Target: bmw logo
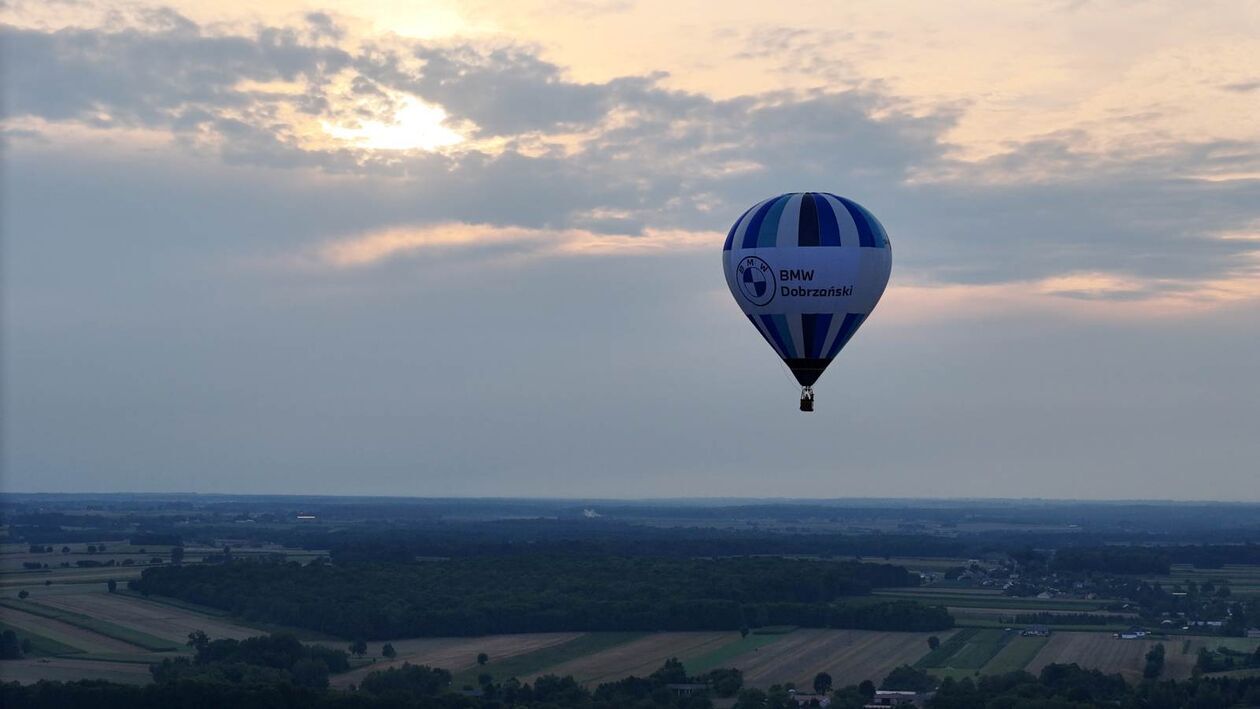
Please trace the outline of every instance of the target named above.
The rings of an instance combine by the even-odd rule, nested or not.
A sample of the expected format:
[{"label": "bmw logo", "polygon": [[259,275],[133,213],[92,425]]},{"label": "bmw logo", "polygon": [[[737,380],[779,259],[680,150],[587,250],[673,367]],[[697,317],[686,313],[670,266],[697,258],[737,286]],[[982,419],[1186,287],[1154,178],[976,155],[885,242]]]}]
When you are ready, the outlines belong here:
[{"label": "bmw logo", "polygon": [[737,282],[744,297],[756,306],[763,306],[769,303],[775,297],[776,285],[774,272],[765,261],[755,256],[748,256],[741,260],[738,265],[736,271]]}]

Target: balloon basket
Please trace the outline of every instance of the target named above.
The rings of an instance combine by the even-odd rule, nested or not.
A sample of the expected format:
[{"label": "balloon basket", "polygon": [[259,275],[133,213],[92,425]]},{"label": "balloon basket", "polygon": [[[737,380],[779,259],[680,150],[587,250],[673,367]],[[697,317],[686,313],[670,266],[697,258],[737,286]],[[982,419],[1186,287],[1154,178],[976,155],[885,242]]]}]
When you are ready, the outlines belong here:
[{"label": "balloon basket", "polygon": [[814,394],[811,387],[804,387],[802,390],[800,402],[800,410],[803,412],[814,412]]}]

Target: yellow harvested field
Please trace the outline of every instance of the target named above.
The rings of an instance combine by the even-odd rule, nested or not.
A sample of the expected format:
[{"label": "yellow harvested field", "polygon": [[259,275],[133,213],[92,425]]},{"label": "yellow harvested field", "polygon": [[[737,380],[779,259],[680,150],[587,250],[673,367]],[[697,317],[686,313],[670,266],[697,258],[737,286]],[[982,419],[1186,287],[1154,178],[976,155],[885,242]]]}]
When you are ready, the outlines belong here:
[{"label": "yellow harvested field", "polygon": [[[1045,665],[1056,663],[1075,663],[1084,668],[1097,669],[1106,673],[1119,673],[1130,681],[1140,681],[1145,664],[1145,655],[1159,640],[1114,638],[1111,632],[1075,632],[1055,631],[1045,646],[1026,667],[1027,672],[1038,674]],[[1183,663],[1180,656],[1180,639],[1164,641],[1166,652],[1166,667],[1169,677],[1177,677],[1182,670]],[[1186,668],[1185,675],[1190,674]]]},{"label": "yellow harvested field", "polygon": [[657,633],[592,654],[550,667],[544,671],[522,680],[531,682],[540,674],[571,675],[579,682],[593,685],[623,678],[630,675],[645,676],[658,669],[668,658],[677,657],[685,663],[688,657],[696,657],[715,650],[728,643],[739,640],[739,633],[730,631],[712,632],[673,632]]},{"label": "yellow harvested field", "polygon": [[[344,687],[350,684],[357,684],[363,677],[372,672],[401,665],[405,662],[415,665],[427,665],[457,672],[475,666],[477,655],[484,652],[495,660],[512,657],[569,641],[579,637],[582,633],[551,633],[519,634],[453,638],[416,638],[390,641],[398,655],[392,660],[379,660],[374,663],[331,678],[331,684],[336,687]],[[369,652],[379,655],[382,643],[369,643]]]},{"label": "yellow harvested field", "polygon": [[212,639],[226,638],[239,639],[264,634],[261,630],[244,626],[227,619],[204,614],[127,595],[111,594],[102,589],[73,593],[57,593],[41,597],[41,603],[131,628],[182,645],[192,631],[201,630]]},{"label": "yellow harvested field", "polygon": [[143,653],[148,651],[143,648],[56,620],[0,606],[0,619],[16,628],[47,637],[67,645],[92,653]]},{"label": "yellow harvested field", "polygon": [[[894,668],[903,664],[911,664],[928,652],[927,638],[934,633],[889,632],[881,631],[805,629],[796,631],[774,643],[736,657],[723,665],[735,667],[743,671],[746,685],[761,687],[793,681],[798,687],[811,687],[814,676],[821,671],[829,673],[837,687],[869,679],[877,684]],[[942,641],[948,638],[954,631],[936,633]]]},{"label": "yellow harvested field", "polygon": [[0,681],[32,684],[41,680],[62,681],[74,681],[86,679],[99,679],[128,684],[147,684],[152,680],[147,664],[85,660],[70,658],[42,658],[38,659],[12,660],[0,663]]}]

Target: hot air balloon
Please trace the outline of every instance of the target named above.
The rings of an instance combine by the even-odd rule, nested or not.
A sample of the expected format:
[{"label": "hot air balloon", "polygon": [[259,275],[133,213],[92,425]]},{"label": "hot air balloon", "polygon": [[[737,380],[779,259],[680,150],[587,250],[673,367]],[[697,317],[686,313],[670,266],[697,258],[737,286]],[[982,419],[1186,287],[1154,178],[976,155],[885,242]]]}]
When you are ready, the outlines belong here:
[{"label": "hot air balloon", "polygon": [[739,307],[792,372],[802,388],[800,410],[813,412],[814,394],[812,388],[832,360],[839,354],[873,310],[884,291],[891,271],[891,246],[885,229],[868,210],[851,200],[828,193],[807,192],[783,194],[754,205],[733,224],[723,248],[723,265],[728,286]]}]

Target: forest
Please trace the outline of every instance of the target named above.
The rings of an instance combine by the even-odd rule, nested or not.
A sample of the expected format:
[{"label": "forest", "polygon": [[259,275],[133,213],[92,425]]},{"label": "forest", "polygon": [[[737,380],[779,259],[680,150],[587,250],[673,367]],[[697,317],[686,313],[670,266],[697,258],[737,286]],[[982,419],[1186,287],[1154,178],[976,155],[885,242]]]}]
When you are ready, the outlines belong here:
[{"label": "forest", "polygon": [[862,597],[875,587],[917,586],[919,577],[893,565],[776,558],[693,559],[541,556],[515,556],[502,558],[469,558],[405,563],[307,564],[234,561],[216,565],[153,567],[129,585],[137,592],[172,597],[228,611],[246,619],[310,629],[343,637],[384,638],[565,631],[733,630],[767,625],[925,631],[951,628],[954,620],[943,607]]}]

